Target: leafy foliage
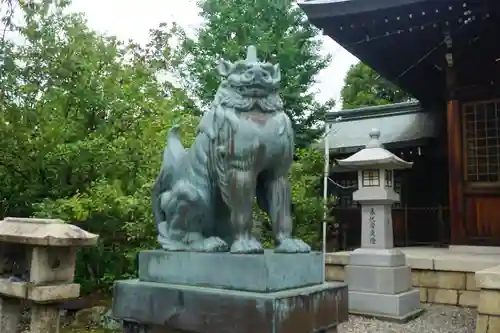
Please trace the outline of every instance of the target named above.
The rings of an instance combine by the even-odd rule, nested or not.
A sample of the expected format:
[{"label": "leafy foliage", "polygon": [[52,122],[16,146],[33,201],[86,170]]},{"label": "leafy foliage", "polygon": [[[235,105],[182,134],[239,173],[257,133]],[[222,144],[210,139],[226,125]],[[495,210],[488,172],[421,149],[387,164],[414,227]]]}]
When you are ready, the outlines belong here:
[{"label": "leafy foliage", "polygon": [[292,209],[294,217],[295,234],[308,242],[314,249],[319,249],[321,245],[321,234],[324,210],[324,202],[320,195],[320,186],[322,183],[322,179],[324,164],[324,157],[321,151],[314,149],[300,149],[297,151],[298,161],[293,164],[289,177],[292,185],[292,196],[293,204]]},{"label": "leafy foliage", "polygon": [[341,96],[343,105],[343,109],[349,109],[367,106],[371,106],[389,104],[407,101],[411,99],[411,96],[387,80],[383,78],[366,64],[360,62],[351,66],[345,77],[344,86],[341,91]]},{"label": "leafy foliage", "polygon": [[91,283],[94,287],[124,274],[133,274],[135,257],[138,248],[154,246],[154,228],[150,215],[150,187],[158,169],[166,131],[174,122],[183,124],[187,142],[193,138],[197,117],[176,110],[177,100],[163,97],[163,86],[159,84],[145,59],[144,51],[139,46],[124,44],[111,37],[101,36],[89,29],[81,15],[63,13],[64,6],[48,8],[21,5],[26,24],[15,28],[26,41],[20,44],[6,44],[1,79],[1,105],[0,135],[3,152],[0,156],[1,187],[0,191],[2,215],[60,217],[101,235],[99,248],[82,251],[79,270],[80,279]]},{"label": "leafy foliage", "polygon": [[[329,64],[329,57],[319,54],[321,43],[317,36],[319,31],[309,23],[301,10],[290,0],[271,1],[261,0],[201,0],[199,4],[205,24],[199,29],[196,39],[192,39],[176,26],[171,27],[163,26],[153,32],[153,41],[151,45],[155,52],[157,62],[167,68],[173,63],[162,63],[162,59],[168,58],[175,63],[176,71],[184,87],[199,99],[203,110],[210,104],[220,81],[215,66],[221,57],[232,61],[245,57],[246,46],[251,44],[256,45],[261,59],[275,63],[279,62],[282,73],[282,86],[281,93],[286,111],[292,120],[296,136],[297,147],[306,147],[322,133],[320,121],[324,120],[325,112],[333,106],[333,100],[323,105],[315,101],[314,94],[310,89],[316,75]],[[180,41],[177,57],[164,50],[173,34]]]}]

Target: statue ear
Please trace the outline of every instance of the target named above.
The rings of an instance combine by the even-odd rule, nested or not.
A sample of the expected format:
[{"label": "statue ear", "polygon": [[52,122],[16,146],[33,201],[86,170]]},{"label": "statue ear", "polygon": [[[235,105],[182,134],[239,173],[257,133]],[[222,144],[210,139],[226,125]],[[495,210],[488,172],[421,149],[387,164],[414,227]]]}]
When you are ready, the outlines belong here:
[{"label": "statue ear", "polygon": [[230,62],[223,59],[221,59],[217,67],[218,72],[222,77],[226,77],[232,72],[234,65]]},{"label": "statue ear", "polygon": [[281,74],[280,67],[279,63],[278,63],[273,66],[273,79],[275,82],[279,82],[281,79]]}]

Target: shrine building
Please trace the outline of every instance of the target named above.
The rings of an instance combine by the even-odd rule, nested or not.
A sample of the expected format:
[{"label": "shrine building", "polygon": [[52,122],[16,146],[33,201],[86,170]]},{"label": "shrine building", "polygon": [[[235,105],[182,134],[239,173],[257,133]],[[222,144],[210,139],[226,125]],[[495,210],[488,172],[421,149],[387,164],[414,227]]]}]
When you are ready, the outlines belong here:
[{"label": "shrine building", "polygon": [[[490,0],[342,0],[304,0],[298,3],[311,22],[356,57],[418,100],[383,106],[378,106],[330,113],[327,120],[334,126],[327,138],[332,160],[346,157],[362,148],[370,128],[378,128],[382,133],[380,140],[387,149],[406,160],[414,163],[413,168],[395,173],[394,188],[401,196],[401,202],[393,206],[394,240],[396,246],[425,245],[469,245],[500,246],[500,43],[494,41],[500,34],[500,1]],[[339,198],[335,213],[344,237],[341,248],[353,248],[359,246],[361,214],[357,203],[352,201],[352,193],[356,188],[356,172],[338,170],[332,165],[331,179],[343,187],[331,186],[331,194]]]}]

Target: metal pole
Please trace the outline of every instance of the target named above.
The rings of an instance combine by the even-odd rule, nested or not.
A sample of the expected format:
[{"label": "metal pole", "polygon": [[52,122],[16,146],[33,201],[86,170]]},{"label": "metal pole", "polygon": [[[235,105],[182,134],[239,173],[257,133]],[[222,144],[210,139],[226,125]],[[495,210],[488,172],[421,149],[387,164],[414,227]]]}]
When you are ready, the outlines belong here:
[{"label": "metal pole", "polygon": [[323,264],[322,262],[323,268],[323,283],[326,282],[326,235],[327,223],[325,222],[323,222],[323,226],[322,230],[323,236],[323,250],[322,248],[323,254]]},{"label": "metal pole", "polygon": [[329,138],[328,138],[330,130],[330,125],[326,124],[325,128],[324,145],[324,170],[323,189],[324,211],[323,219],[322,238],[323,266],[323,281],[326,282],[326,275],[325,277],[326,269],[326,236],[328,213],[328,188],[329,166]]},{"label": "metal pole", "polygon": [[[329,142],[329,137],[331,130],[332,132],[333,125],[326,122],[325,125],[325,132],[323,140],[324,144],[324,170],[323,189],[324,211],[323,219],[322,238],[322,248],[323,266],[322,264],[323,272],[323,282],[327,281],[325,276],[326,270],[326,233],[327,229],[328,209],[328,192],[329,170],[330,172],[329,163],[329,155],[330,151]],[[334,122],[337,122],[341,120],[340,116],[336,118],[335,117]]]}]

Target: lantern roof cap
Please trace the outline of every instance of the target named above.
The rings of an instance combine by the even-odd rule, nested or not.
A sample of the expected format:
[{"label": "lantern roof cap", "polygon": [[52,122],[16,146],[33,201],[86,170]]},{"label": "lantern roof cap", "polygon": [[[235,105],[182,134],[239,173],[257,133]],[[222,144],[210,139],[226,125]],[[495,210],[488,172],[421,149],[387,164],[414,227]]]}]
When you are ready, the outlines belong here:
[{"label": "lantern roof cap", "polygon": [[383,147],[379,139],[382,133],[374,127],[369,134],[370,139],[365,148],[347,158],[336,160],[337,164],[342,167],[360,169],[376,168],[393,169],[401,169],[410,168],[413,163],[405,161],[384,148]]},{"label": "lantern roof cap", "polygon": [[90,233],[76,226],[57,219],[24,218],[12,217],[7,217],[0,221],[0,242],[24,244],[35,246],[50,246],[75,247],[95,245],[98,239],[98,235]]}]

